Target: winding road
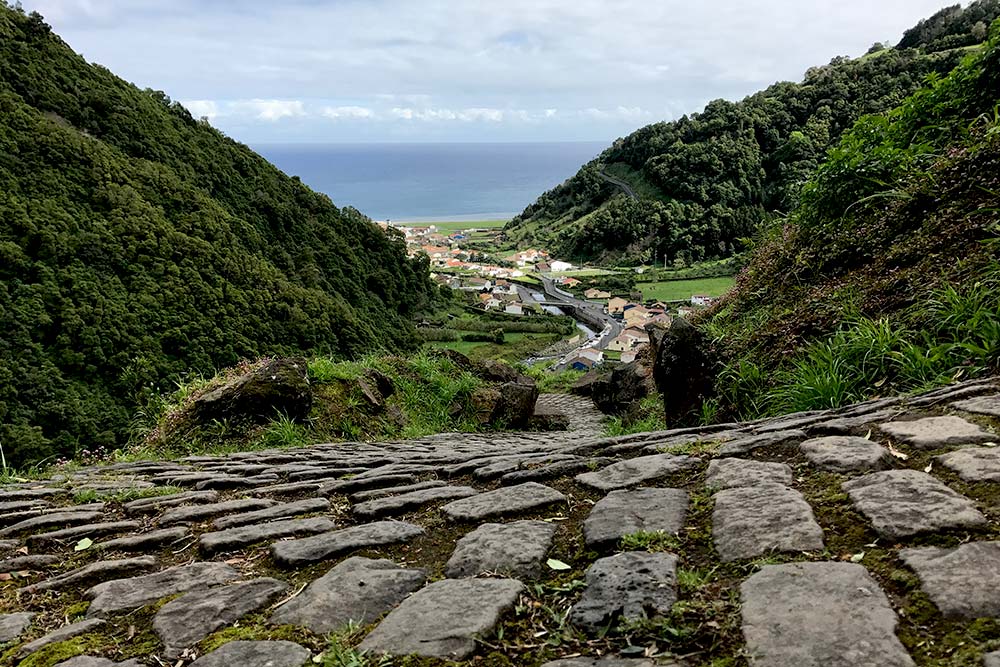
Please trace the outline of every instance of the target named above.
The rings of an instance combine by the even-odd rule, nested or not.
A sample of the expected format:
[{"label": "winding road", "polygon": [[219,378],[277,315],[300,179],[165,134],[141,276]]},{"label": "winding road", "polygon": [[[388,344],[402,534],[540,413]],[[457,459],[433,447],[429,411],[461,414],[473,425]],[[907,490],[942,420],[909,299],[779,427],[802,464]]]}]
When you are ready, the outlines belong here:
[{"label": "winding road", "polygon": [[596,323],[600,323],[604,328],[596,342],[589,347],[605,350],[612,340],[620,335],[623,329],[621,322],[607,314],[602,305],[578,299],[567,292],[557,288],[553,279],[542,276],[541,278],[546,296],[553,301],[573,307],[576,318],[584,323],[592,326]]},{"label": "winding road", "polygon": [[602,171],[598,172],[599,177],[623,190],[628,196],[634,200],[640,199],[630,185],[621,180],[609,175]]}]

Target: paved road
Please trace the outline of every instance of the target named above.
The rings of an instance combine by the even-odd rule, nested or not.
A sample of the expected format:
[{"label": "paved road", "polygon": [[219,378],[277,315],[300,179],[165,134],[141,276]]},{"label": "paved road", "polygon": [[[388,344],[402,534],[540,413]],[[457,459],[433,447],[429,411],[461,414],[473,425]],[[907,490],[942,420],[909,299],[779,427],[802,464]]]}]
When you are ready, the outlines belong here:
[{"label": "paved road", "polygon": [[630,197],[635,200],[639,199],[638,195],[635,192],[630,185],[614,177],[609,175],[602,171],[598,172],[598,174],[602,179],[612,184],[617,186],[625,192]]},{"label": "paved road", "polygon": [[593,319],[600,322],[604,327],[603,333],[599,334],[598,340],[591,346],[600,349],[605,349],[613,339],[621,334],[623,327],[621,323],[606,313],[602,305],[578,299],[557,288],[554,282],[551,278],[542,277],[544,292],[550,300],[573,306],[577,311],[577,318],[590,326],[594,324],[579,316],[580,311],[584,312]]}]

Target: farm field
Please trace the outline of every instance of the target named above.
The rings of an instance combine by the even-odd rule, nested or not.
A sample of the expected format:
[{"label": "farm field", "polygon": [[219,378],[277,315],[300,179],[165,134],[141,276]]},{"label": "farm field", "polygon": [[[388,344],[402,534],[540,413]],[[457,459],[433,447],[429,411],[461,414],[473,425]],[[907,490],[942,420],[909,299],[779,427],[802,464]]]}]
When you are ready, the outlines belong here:
[{"label": "farm field", "polygon": [[530,333],[506,333],[504,345],[486,342],[444,341],[425,342],[426,347],[443,350],[445,349],[459,352],[474,359],[502,359],[512,363],[516,363],[557,342],[561,337],[557,334],[545,333],[538,334]]},{"label": "farm field", "polygon": [[735,283],[735,277],[717,277],[710,278],[658,282],[654,283],[641,283],[637,285],[637,289],[641,290],[644,300],[669,301],[689,300],[692,295],[720,296],[732,288]]}]

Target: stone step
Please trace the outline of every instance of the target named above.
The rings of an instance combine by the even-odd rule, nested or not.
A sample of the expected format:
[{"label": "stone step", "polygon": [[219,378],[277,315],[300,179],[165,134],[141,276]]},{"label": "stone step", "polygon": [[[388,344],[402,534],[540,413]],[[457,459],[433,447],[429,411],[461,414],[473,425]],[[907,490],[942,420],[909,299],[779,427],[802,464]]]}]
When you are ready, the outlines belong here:
[{"label": "stone step", "polygon": [[409,541],[424,533],[424,529],[415,524],[398,521],[381,521],[320,534],[316,536],[278,542],[272,546],[272,556],[276,564],[283,567],[297,567],[336,556],[357,549]]},{"label": "stone step", "polygon": [[467,658],[476,649],[476,638],[495,627],[502,613],[512,608],[523,589],[521,582],[508,579],[445,579],[428,585],[407,598],[395,609],[364,639],[358,648],[377,654],[389,653],[395,655],[415,654],[421,656],[457,660]]},{"label": "stone step", "polygon": [[241,549],[257,543],[288,537],[297,537],[327,533],[336,529],[336,524],[330,519],[319,517],[311,518],[282,520],[238,527],[220,531],[203,533],[199,539],[199,550],[208,557],[219,553]]},{"label": "stone step", "polygon": [[860,665],[887,667],[911,667],[915,664],[895,634],[898,620],[884,593],[861,565],[849,563],[817,562],[764,566],[741,585],[742,627],[751,664],[757,667],[856,667]]}]

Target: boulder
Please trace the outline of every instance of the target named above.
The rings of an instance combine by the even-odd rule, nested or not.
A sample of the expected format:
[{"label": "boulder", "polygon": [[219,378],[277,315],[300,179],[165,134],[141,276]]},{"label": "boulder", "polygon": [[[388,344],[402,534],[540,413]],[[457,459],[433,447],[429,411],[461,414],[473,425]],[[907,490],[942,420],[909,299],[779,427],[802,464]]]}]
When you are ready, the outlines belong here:
[{"label": "boulder", "polygon": [[605,414],[618,415],[626,415],[633,410],[638,402],[655,392],[656,388],[652,378],[652,370],[647,366],[637,361],[614,369],[611,373],[598,378],[592,382],[590,392],[595,405]]},{"label": "boulder", "polygon": [[570,387],[570,393],[581,396],[592,396],[595,383],[603,380],[611,373],[602,369],[594,369],[586,373],[582,376]]},{"label": "boulder", "polygon": [[688,422],[693,422],[703,403],[713,392],[713,366],[707,352],[707,342],[701,332],[683,318],[672,318],[667,326],[654,324],[645,327],[650,336],[653,361],[652,375],[656,387],[662,395],[666,419],[668,426],[684,425]]},{"label": "boulder", "polygon": [[506,383],[497,388],[486,387],[476,390],[471,398],[476,418],[481,424],[490,424],[513,429],[522,429],[526,427],[534,414],[539,391],[535,382],[526,379],[525,381]]},{"label": "boulder", "polygon": [[459,370],[476,373],[476,364],[467,356],[457,351],[445,349],[439,349],[433,351],[434,356],[442,357],[452,362]]},{"label": "boulder", "polygon": [[475,363],[473,373],[479,377],[491,382],[503,383],[523,381],[525,378],[513,367],[505,363],[494,360],[488,359]]},{"label": "boulder", "polygon": [[507,382],[500,387],[500,400],[494,413],[494,422],[508,428],[524,428],[534,414],[537,400],[539,396],[539,390],[536,384],[530,380],[526,382],[519,381],[515,382]]},{"label": "boulder", "polygon": [[306,360],[302,358],[279,358],[232,379],[195,399],[188,410],[187,423],[202,424],[218,420],[247,421],[262,423],[272,420],[279,413],[297,420],[307,418],[312,404],[312,393],[307,376]]}]

